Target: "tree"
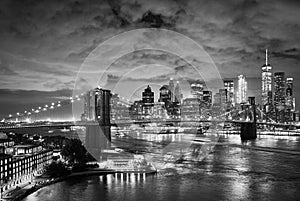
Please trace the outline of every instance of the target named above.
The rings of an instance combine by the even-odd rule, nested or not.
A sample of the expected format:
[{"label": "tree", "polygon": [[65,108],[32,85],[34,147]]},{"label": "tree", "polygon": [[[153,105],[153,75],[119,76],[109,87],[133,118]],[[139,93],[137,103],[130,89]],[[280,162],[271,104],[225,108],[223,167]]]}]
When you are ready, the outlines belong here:
[{"label": "tree", "polygon": [[46,165],[45,171],[46,169],[46,174],[53,178],[65,176],[69,174],[69,171],[61,161],[57,162],[53,162],[47,166]]},{"label": "tree", "polygon": [[81,141],[77,139],[69,139],[63,147],[61,153],[62,155],[68,159],[69,163],[73,164],[76,163],[85,163],[87,160],[87,152]]}]

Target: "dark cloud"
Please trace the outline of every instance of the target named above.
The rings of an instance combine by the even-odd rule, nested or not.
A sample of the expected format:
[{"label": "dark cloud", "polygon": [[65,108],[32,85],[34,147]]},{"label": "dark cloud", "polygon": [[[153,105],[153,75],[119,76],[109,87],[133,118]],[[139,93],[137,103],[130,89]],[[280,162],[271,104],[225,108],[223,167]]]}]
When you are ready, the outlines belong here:
[{"label": "dark cloud", "polygon": [[274,52],[271,54],[275,57],[284,58],[294,59],[298,61],[299,63],[300,61],[300,50],[296,48],[290,48],[292,49],[288,49],[282,52]]},{"label": "dark cloud", "polygon": [[[215,63],[223,77],[235,77],[242,73],[249,77],[260,77],[261,67],[264,62],[264,50],[268,47],[270,54],[270,61],[274,71],[285,71],[287,75],[293,75],[296,81],[300,73],[299,65],[300,49],[300,31],[299,14],[300,2],[296,0],[281,1],[277,0],[255,1],[256,0],[242,1],[230,0],[226,1],[190,0],[186,1],[168,0],[118,0],[96,1],[73,0],[63,1],[56,0],[48,1],[34,1],[2,0],[0,4],[0,56],[1,60],[0,69],[0,83],[2,88],[47,90],[72,89],[75,81],[77,72],[85,58],[102,42],[118,34],[137,28],[151,27],[168,29],[176,31],[193,39],[205,49]],[[127,76],[128,81],[159,81],[180,72],[184,76],[194,75],[189,65],[175,56],[162,52],[153,53],[149,51],[126,55],[113,64],[109,72],[109,80],[114,80],[131,69],[138,66],[157,63],[167,66],[175,66],[173,72],[154,71],[145,76],[149,69],[145,67],[139,75]],[[294,91],[299,91],[300,87],[296,82]],[[80,80],[82,85],[86,85],[87,81]],[[206,65],[195,62],[200,65]]]},{"label": "dark cloud", "polygon": [[10,76],[17,75],[17,73],[13,70],[11,68],[11,64],[9,64],[6,60],[0,59],[0,73],[1,75]]}]

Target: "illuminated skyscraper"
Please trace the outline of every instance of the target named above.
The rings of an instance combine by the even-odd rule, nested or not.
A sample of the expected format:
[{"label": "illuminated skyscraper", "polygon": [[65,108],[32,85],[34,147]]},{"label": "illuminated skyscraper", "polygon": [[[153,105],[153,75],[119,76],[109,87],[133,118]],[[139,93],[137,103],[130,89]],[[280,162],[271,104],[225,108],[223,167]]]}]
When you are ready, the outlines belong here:
[{"label": "illuminated skyscraper", "polygon": [[247,82],[244,75],[239,75],[238,78],[238,84],[237,99],[237,103],[239,104],[248,102],[247,101]]},{"label": "illuminated skyscraper", "polygon": [[145,115],[151,115],[153,111],[154,101],[154,92],[152,92],[151,87],[150,88],[149,84],[142,94],[143,111],[144,116]]},{"label": "illuminated skyscraper", "polygon": [[175,87],[174,83],[173,78],[170,78],[169,85],[169,89],[171,93],[171,102],[174,102],[175,100]]},{"label": "illuminated skyscraper", "polygon": [[289,77],[287,78],[286,79],[286,95],[289,96],[293,96],[293,78]]},{"label": "illuminated skyscraper", "polygon": [[212,103],[212,92],[208,90],[204,90],[206,91],[203,91],[203,102],[207,108],[211,107]]},{"label": "illuminated skyscraper", "polygon": [[191,89],[191,93],[194,98],[199,98],[201,101],[203,97],[203,91],[206,86],[204,82],[199,80],[193,81],[195,80],[193,80],[189,82]]},{"label": "illuminated skyscraper", "polygon": [[285,92],[285,73],[283,72],[275,72],[274,75],[274,97],[275,115],[275,120],[282,123],[286,121],[285,106],[285,99],[286,101]]},{"label": "illuminated skyscraper", "polygon": [[182,97],[181,89],[179,83],[179,81],[177,81],[175,88],[175,101],[173,102],[181,103]]},{"label": "illuminated skyscraper", "polygon": [[227,101],[232,104],[236,103],[234,101],[234,81],[232,80],[224,80],[224,87],[227,91]]},{"label": "illuminated skyscraper", "polygon": [[262,105],[264,106],[268,105],[272,105],[272,72],[272,68],[270,64],[268,64],[268,52],[266,48],[266,59],[265,63],[262,67]]},{"label": "illuminated skyscraper", "polygon": [[283,72],[275,72],[274,75],[274,103],[275,107],[280,108],[278,107],[283,107],[285,104],[285,73]]},{"label": "illuminated skyscraper", "polygon": [[286,79],[286,104],[287,108],[292,110],[293,112],[295,109],[295,100],[293,92],[293,78],[289,77],[287,78]]},{"label": "illuminated skyscraper", "polygon": [[160,93],[159,100],[157,101],[162,102],[164,102],[166,104],[171,102],[171,94],[172,96],[170,89],[168,85],[164,85],[159,89]]}]

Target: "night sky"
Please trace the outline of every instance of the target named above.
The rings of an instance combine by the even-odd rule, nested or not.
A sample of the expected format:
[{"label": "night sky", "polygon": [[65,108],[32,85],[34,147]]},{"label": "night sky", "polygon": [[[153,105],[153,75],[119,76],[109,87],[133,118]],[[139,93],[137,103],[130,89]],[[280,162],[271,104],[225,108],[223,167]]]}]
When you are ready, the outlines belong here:
[{"label": "night sky", "polygon": [[[300,0],[275,0],[255,1],[247,0],[243,1],[235,0],[205,1],[201,0],[187,1],[173,0],[165,1],[161,0],[153,1],[148,0],[78,1],[40,0],[36,1],[24,0],[1,0],[0,6],[0,117],[14,112],[27,110],[33,107],[54,101],[63,100],[71,96],[78,70],[86,57],[102,42],[118,34],[138,28],[146,28],[151,27],[169,29],[189,37],[201,45],[213,60],[223,78],[234,78],[243,73],[247,78],[249,86],[249,95],[255,95],[260,100],[261,76],[261,67],[265,61],[265,48],[269,50],[269,62],[273,67],[273,72],[280,71],[286,72],[286,76],[292,76],[295,80],[295,94],[300,102],[300,83],[299,79],[300,73]],[[178,68],[171,72],[149,65],[144,70],[124,78],[130,84],[143,86],[149,83],[163,83],[178,72],[183,73],[188,79],[189,73],[184,67]],[[159,60],[161,65],[174,63],[179,61],[163,53],[159,54],[150,52],[148,56],[138,53],[126,56],[114,64],[114,71],[107,73],[106,86],[116,81],[124,68],[138,64],[140,59],[149,60]],[[89,83],[83,79],[78,82]]]}]

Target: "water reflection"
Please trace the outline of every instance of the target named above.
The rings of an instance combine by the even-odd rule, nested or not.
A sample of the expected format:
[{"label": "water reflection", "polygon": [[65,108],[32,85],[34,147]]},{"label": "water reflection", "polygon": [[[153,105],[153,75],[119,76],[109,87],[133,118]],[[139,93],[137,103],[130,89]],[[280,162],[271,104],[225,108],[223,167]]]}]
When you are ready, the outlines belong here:
[{"label": "water reflection", "polygon": [[[110,201],[121,200],[206,200],[299,200],[300,196],[297,191],[300,189],[300,173],[299,169],[300,159],[298,155],[291,155],[287,154],[258,151],[229,146],[225,145],[219,145],[203,160],[185,167],[175,174],[140,175],[132,174],[113,174],[105,176],[97,176],[76,178],[52,185],[44,188],[26,198],[26,201],[33,201],[37,200],[42,201],[51,200],[55,197],[55,201],[68,200],[106,200]],[[277,147],[288,146],[289,140],[272,138],[267,140],[280,141],[270,143]],[[234,143],[236,140],[234,136],[221,138],[221,141],[230,144]],[[297,148],[300,148],[299,143]],[[295,141],[298,143],[299,139]]]}]

